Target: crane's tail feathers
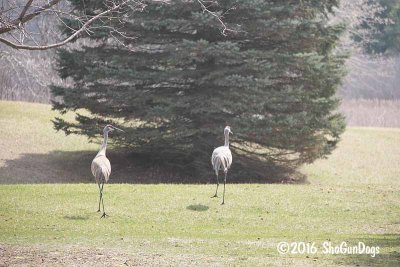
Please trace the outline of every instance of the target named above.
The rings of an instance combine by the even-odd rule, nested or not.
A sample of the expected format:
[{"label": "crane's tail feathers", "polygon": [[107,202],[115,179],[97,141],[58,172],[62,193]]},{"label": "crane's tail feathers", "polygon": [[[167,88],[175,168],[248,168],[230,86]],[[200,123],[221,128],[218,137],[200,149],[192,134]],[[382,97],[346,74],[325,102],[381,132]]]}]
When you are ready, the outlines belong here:
[{"label": "crane's tail feathers", "polygon": [[227,167],[228,163],[226,159],[223,157],[218,157],[218,156],[213,159],[213,166],[216,173],[217,175],[219,170],[224,170],[222,171],[227,172],[228,168]]}]

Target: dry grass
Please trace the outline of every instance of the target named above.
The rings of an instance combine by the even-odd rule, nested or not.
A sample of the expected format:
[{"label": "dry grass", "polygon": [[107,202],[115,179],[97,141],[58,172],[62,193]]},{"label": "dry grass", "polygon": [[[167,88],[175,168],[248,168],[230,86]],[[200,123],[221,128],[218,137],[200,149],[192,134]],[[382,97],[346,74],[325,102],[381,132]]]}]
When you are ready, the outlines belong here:
[{"label": "dry grass", "polygon": [[400,129],[386,128],[349,128],[343,135],[337,149],[326,159],[318,160],[312,164],[303,167],[303,172],[307,174],[308,180],[312,183],[332,184],[336,185],[355,184],[393,184],[400,185],[400,181],[399,177],[400,173]]},{"label": "dry grass", "polygon": [[[80,136],[65,136],[63,132],[56,133],[54,129],[51,121],[58,113],[51,111],[51,105],[18,102],[0,101],[0,134],[1,138],[0,143],[0,183],[29,183],[41,181],[44,182],[53,182],[82,181],[82,173],[78,176],[76,171],[83,170],[83,159],[89,160],[99,145],[89,143],[86,137]],[[90,171],[83,172],[89,179]],[[68,119],[74,119],[69,114]],[[88,157],[87,153],[92,153]]]},{"label": "dry grass", "polygon": [[383,127],[400,128],[400,100],[391,100],[369,99],[358,99],[356,100],[343,100],[341,105],[340,110],[346,117],[347,125],[349,126],[366,127]]}]

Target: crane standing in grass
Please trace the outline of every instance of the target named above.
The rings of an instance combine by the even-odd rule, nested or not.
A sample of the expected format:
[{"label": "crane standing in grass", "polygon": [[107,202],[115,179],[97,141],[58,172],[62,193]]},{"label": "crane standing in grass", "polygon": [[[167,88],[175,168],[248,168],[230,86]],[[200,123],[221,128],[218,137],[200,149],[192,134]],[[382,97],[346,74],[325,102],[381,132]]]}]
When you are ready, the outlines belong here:
[{"label": "crane standing in grass", "polygon": [[100,202],[103,208],[103,213],[101,218],[105,218],[106,214],[104,208],[103,195],[103,191],[104,183],[108,182],[111,171],[111,166],[110,162],[106,156],[106,150],[108,137],[108,133],[115,130],[124,131],[111,125],[106,125],[103,131],[104,137],[102,145],[99,151],[96,156],[93,160],[91,166],[91,171],[97,182],[99,189],[100,194],[99,199],[99,203],[98,212],[100,212]]},{"label": "crane standing in grass", "polygon": [[215,149],[214,150],[212,154],[211,161],[214,170],[215,170],[217,181],[217,186],[215,195],[212,197],[217,197],[217,195],[219,184],[219,180],[218,175],[220,170],[221,170],[225,173],[224,179],[224,183],[223,200],[221,204],[224,204],[225,188],[228,169],[230,168],[232,161],[232,156],[231,152],[229,148],[229,134],[233,134],[230,127],[226,126],[224,130],[225,142],[224,146],[221,146]]}]

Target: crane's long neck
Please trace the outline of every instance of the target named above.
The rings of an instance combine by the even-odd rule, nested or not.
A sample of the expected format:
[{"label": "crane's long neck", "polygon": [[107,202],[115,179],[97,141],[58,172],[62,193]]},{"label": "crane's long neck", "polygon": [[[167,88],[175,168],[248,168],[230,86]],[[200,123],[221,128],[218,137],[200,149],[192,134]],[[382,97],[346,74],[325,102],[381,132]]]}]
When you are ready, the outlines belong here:
[{"label": "crane's long neck", "polygon": [[102,145],[97,155],[104,155],[105,157],[106,153],[106,150],[108,138],[108,132],[104,132],[104,137]]},{"label": "crane's long neck", "polygon": [[224,146],[227,147],[229,147],[229,132],[225,132],[224,134],[225,136],[225,142]]}]

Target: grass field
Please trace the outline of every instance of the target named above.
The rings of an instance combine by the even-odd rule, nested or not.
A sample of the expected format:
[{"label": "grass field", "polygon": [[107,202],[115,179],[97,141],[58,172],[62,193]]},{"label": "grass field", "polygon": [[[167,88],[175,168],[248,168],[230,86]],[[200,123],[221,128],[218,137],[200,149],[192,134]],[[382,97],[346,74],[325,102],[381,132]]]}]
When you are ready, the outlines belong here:
[{"label": "grass field", "polygon": [[[105,205],[110,217],[102,220],[96,211],[98,193],[90,175],[89,166],[98,144],[89,144],[84,137],[74,136],[65,137],[62,133],[54,133],[50,120],[54,115],[46,105],[5,102],[0,102],[0,184],[0,265],[77,265],[134,266],[154,265],[185,266],[191,265],[284,266],[330,266],[334,265],[355,266],[397,266],[400,260],[400,130],[395,129],[351,128],[347,130],[339,147],[327,160],[320,160],[302,169],[309,177],[307,184],[299,185],[275,184],[227,184],[226,205],[220,206],[221,199],[210,199],[216,185],[152,184],[110,184],[105,187]],[[324,254],[322,245],[325,240],[337,246],[343,241],[355,246],[360,240],[369,246],[380,246],[379,254],[374,257],[367,255],[336,255]],[[276,247],[280,241],[293,241],[314,242],[319,251],[315,254],[279,254]],[[134,168],[125,168],[121,174],[115,167],[112,177],[131,176],[129,182],[137,181]]]}]

